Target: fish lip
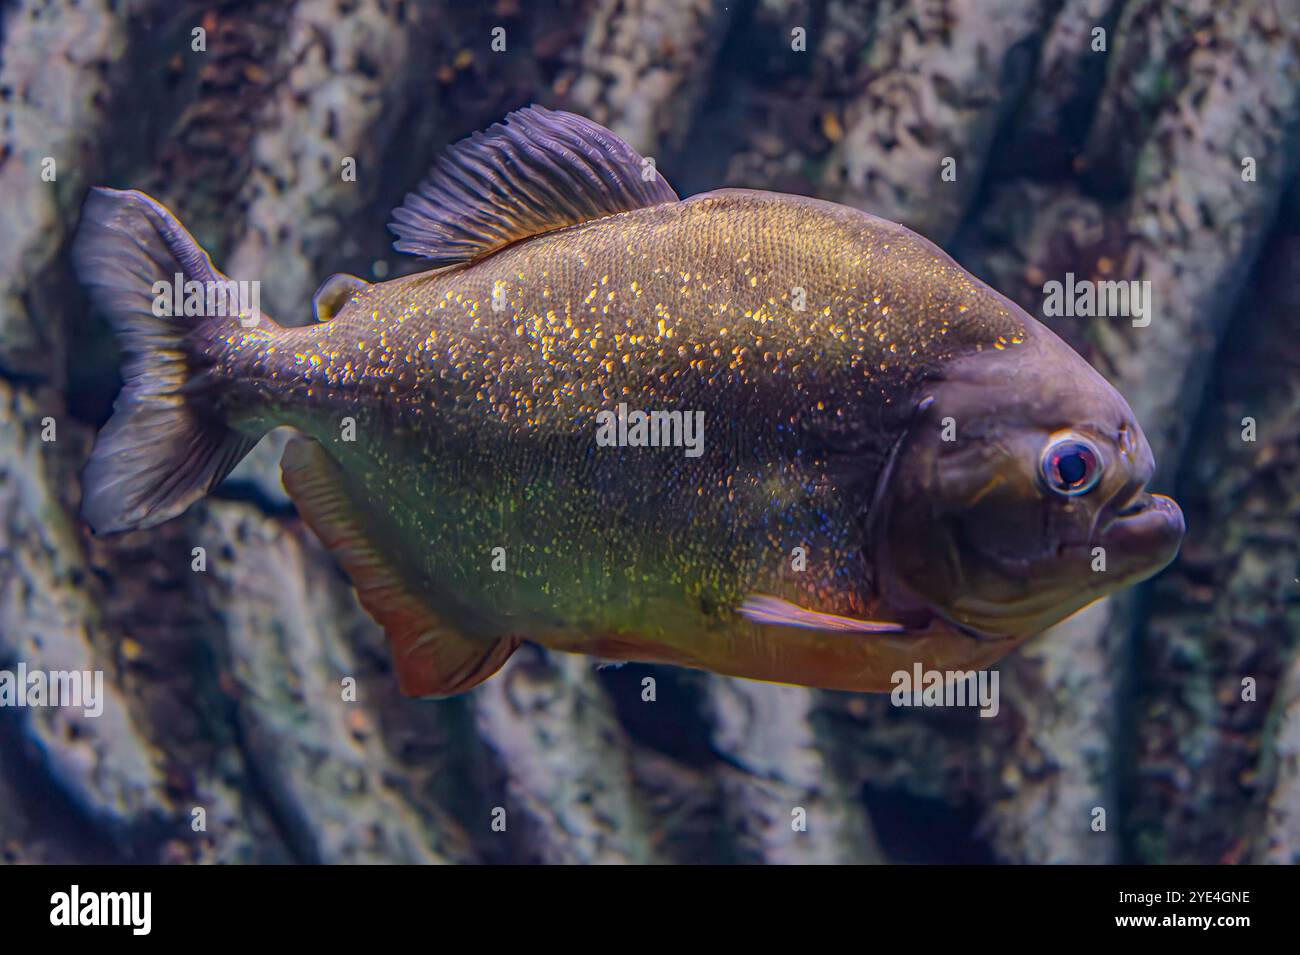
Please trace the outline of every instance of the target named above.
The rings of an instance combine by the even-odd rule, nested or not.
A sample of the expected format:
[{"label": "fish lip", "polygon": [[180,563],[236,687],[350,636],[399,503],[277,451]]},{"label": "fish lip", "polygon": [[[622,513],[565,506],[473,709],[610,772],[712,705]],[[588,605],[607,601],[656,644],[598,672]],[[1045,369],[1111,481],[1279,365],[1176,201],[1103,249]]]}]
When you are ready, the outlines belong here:
[{"label": "fish lip", "polygon": [[1148,492],[1144,490],[1137,495],[1123,507],[1115,512],[1112,523],[1140,518],[1151,513],[1158,513],[1170,516],[1176,515],[1181,516],[1181,510],[1173,499],[1167,496]]},{"label": "fish lip", "polygon": [[1121,519],[1138,514],[1152,506],[1155,496],[1147,493],[1143,487],[1135,493],[1126,504],[1118,508],[1114,514],[1114,519]]},{"label": "fish lip", "polygon": [[1105,525],[1107,527],[1119,521],[1124,520],[1140,515],[1155,506],[1164,506],[1157,504],[1158,500],[1171,501],[1168,497],[1148,492],[1146,480],[1138,480],[1129,485],[1132,489],[1127,498],[1119,499],[1119,494],[1107,507],[1108,518]]},{"label": "fish lip", "polygon": [[1136,513],[1143,514],[1150,512],[1158,512],[1163,516],[1171,519],[1175,518],[1180,527],[1180,532],[1185,529],[1185,519],[1179,505],[1171,498],[1165,495],[1149,493],[1145,495],[1147,499],[1144,504]]},{"label": "fish lip", "polygon": [[1103,529],[1101,539],[1107,541],[1126,540],[1132,542],[1141,540],[1154,544],[1160,544],[1161,549],[1171,549],[1171,559],[1186,531],[1185,518],[1179,505],[1170,497],[1142,490],[1116,510]]}]

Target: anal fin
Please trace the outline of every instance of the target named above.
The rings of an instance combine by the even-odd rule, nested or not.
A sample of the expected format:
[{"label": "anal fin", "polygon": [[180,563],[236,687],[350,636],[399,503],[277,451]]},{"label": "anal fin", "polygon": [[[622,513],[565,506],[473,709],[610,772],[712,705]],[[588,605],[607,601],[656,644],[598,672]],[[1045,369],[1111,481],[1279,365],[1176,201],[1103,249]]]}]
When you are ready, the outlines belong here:
[{"label": "anal fin", "polygon": [[297,438],[288,442],[281,461],[283,483],[304,520],[335,557],[350,578],[366,611],[382,626],[390,642],[401,691],[404,695],[423,697],[454,695],[469,690],[496,672],[519,645],[517,637],[482,639],[467,636],[445,623],[370,536],[356,505],[348,495],[340,468],[317,441]]}]

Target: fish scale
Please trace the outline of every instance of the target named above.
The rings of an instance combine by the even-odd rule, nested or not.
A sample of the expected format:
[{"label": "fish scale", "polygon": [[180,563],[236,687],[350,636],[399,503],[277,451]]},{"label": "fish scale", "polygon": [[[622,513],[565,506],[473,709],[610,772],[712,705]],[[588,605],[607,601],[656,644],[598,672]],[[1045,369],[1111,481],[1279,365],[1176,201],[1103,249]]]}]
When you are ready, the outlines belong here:
[{"label": "fish scale", "polygon": [[[748,395],[770,393],[791,422],[812,413],[845,414],[871,392],[893,396],[945,361],[965,351],[1019,343],[1025,328],[1000,296],[978,283],[928,242],[892,223],[818,200],[728,189],[679,203],[629,212],[536,237],[462,268],[419,274],[370,286],[326,325],[287,330],[273,356],[257,356],[252,367],[229,372],[251,388],[266,380],[259,402],[286,398],[304,386],[336,389],[352,402],[376,394],[442,407],[466,397],[474,399],[470,414],[481,416],[484,405],[509,425],[565,431],[623,397],[670,407],[691,399],[707,409],[725,401],[742,408]],[[794,288],[806,291],[806,308],[792,307]],[[500,311],[491,306],[498,283],[506,298]]]}]

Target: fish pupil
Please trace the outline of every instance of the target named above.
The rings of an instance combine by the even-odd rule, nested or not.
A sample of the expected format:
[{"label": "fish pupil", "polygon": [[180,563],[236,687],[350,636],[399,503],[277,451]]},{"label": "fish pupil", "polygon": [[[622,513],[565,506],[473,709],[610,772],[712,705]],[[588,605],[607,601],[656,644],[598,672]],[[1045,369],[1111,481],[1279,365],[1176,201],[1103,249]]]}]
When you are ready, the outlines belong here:
[{"label": "fish pupil", "polygon": [[1058,463],[1058,471],[1063,483],[1069,486],[1074,486],[1082,482],[1087,474],[1087,462],[1082,453],[1076,452],[1068,453],[1061,457]]}]

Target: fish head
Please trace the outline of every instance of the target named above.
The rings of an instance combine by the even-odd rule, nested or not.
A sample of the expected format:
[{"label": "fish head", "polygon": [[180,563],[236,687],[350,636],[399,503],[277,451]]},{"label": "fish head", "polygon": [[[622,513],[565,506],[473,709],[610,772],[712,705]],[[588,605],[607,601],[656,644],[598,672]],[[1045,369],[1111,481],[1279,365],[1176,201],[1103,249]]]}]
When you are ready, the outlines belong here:
[{"label": "fish head", "polygon": [[925,381],[911,424],[895,451],[873,506],[877,588],[890,604],[906,610],[927,609],[981,636],[1028,636],[1042,631],[1102,596],[1152,576],[1174,559],[1184,532],[1184,517],[1173,499],[1146,490],[1156,468],[1151,448],[1128,403],[1098,372],[1045,327],[1039,326],[1019,345],[983,351],[954,360]]}]

